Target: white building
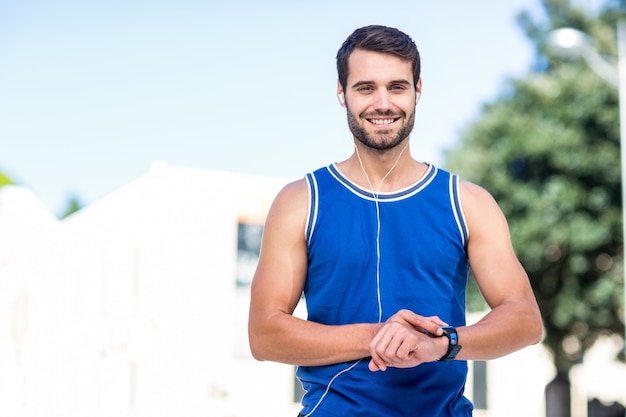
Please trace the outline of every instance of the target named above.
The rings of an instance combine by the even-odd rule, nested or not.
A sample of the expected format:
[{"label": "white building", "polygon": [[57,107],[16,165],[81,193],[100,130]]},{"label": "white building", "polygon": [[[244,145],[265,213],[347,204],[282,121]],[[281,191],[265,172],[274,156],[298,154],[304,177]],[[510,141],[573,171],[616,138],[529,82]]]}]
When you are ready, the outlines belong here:
[{"label": "white building", "polygon": [[[248,285],[255,263],[263,221],[271,202],[286,180],[156,165],[148,174],[62,221],[56,220],[28,189],[12,186],[0,188],[0,416],[116,416],[296,417],[299,391],[292,366],[255,361],[250,355],[247,341]],[[538,345],[486,364],[472,365],[466,393],[476,399],[478,417],[513,416],[540,416],[544,414],[543,389],[555,372],[544,350]],[[587,415],[576,406],[578,417]]]}]

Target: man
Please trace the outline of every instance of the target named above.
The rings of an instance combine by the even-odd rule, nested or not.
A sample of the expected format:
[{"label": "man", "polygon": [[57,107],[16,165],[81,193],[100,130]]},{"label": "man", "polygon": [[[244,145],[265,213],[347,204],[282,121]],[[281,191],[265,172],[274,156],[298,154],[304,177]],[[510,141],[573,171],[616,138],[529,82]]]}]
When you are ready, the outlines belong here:
[{"label": "man", "polygon": [[[346,108],[349,127],[354,137],[355,153],[345,161],[325,167],[285,187],[276,198],[267,217],[259,263],[252,285],[249,324],[250,347],[255,358],[299,365],[297,374],[306,392],[301,416],[331,417],[348,416],[471,416],[473,406],[463,395],[468,359],[484,360],[499,357],[539,341],[543,335],[540,315],[527,275],[514,254],[505,218],[494,200],[485,190],[433,166],[412,159],[408,144],[422,87],[419,52],[411,38],[396,29],[380,26],[370,26],[358,29],[344,42],[337,55],[338,81],[337,92],[340,104]],[[491,311],[475,325],[465,325],[465,292],[469,266]],[[292,314],[303,293],[309,317],[303,321]]]}]

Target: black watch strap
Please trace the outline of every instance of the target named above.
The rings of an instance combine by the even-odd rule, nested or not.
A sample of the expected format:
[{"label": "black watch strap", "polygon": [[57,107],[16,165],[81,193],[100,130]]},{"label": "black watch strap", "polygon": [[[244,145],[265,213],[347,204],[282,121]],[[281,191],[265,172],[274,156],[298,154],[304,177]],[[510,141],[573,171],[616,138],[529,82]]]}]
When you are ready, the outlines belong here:
[{"label": "black watch strap", "polygon": [[443,327],[443,336],[447,337],[449,342],[448,349],[446,353],[439,361],[447,361],[455,359],[458,353],[462,347],[459,343],[457,331],[455,327],[447,326],[449,327]]}]

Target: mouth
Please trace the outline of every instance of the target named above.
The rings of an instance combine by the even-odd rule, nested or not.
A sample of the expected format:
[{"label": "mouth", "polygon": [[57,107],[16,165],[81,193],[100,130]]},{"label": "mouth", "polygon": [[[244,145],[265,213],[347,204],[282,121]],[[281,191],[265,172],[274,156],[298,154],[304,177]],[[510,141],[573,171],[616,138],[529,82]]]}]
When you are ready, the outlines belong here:
[{"label": "mouth", "polygon": [[399,120],[399,116],[398,118],[366,118],[367,121],[372,124],[380,127],[384,127],[389,126]]}]

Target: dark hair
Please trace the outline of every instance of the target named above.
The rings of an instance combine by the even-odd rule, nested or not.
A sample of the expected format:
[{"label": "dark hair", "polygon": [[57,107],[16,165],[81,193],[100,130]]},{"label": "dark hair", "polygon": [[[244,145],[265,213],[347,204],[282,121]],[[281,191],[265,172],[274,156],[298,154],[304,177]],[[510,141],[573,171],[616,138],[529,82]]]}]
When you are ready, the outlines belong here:
[{"label": "dark hair", "polygon": [[349,72],[348,63],[350,54],[357,48],[375,52],[386,53],[394,55],[411,63],[414,77],[414,85],[416,85],[420,77],[420,72],[421,68],[419,52],[413,40],[407,35],[398,29],[379,25],[372,25],[357,29],[348,37],[342,45],[337,54],[337,67],[339,82],[345,91]]}]

